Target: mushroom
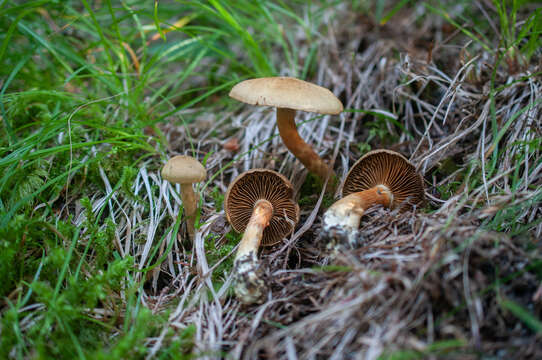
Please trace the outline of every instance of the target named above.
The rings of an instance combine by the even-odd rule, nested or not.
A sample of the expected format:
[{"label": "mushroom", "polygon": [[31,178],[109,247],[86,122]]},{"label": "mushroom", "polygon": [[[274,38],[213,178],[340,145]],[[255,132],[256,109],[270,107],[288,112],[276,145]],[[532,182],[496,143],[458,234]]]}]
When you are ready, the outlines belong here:
[{"label": "mushroom", "polygon": [[235,281],[234,290],[239,300],[246,304],[262,302],[266,287],[260,273],[257,254],[260,243],[264,246],[272,246],[291,233],[299,219],[299,207],[293,197],[293,186],[284,176],[274,171],[265,169],[253,169],[239,175],[229,186],[225,195],[224,204],[225,211],[228,221],[238,233],[244,232],[234,260],[234,277]]},{"label": "mushroom", "polygon": [[204,180],[207,174],[206,169],[195,158],[184,155],[178,155],[171,158],[164,166],[161,172],[163,178],[172,183],[176,183],[180,184],[180,193],[183,204],[187,225],[187,230],[190,240],[193,241],[195,229],[194,228],[197,206],[199,199],[193,190],[192,184]]},{"label": "mushroom", "polygon": [[229,96],[239,101],[253,105],[273,106],[277,108],[277,125],[281,138],[286,146],[300,161],[309,171],[315,174],[324,181],[329,173],[334,178],[334,172],[298,134],[294,119],[296,110],[325,114],[336,115],[343,111],[343,106],[340,100],[329,90],[320,86],[301,80],[289,77],[268,77],[245,80],[235,85],[230,92]]},{"label": "mushroom", "polygon": [[334,203],[323,215],[323,227],[326,234],[333,233],[334,237],[345,238],[351,246],[356,242],[361,217],[367,208],[377,204],[392,208],[400,206],[402,210],[424,203],[424,185],[422,177],[417,173],[415,167],[401,154],[388,150],[381,149],[368,152],[355,163],[350,170],[344,182],[342,192],[343,198]]}]

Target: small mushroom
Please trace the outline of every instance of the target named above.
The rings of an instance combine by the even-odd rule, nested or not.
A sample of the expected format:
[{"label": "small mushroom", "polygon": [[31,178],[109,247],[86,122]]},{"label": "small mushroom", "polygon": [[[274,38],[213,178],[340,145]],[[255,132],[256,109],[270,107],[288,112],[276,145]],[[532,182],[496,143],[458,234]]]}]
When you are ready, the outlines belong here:
[{"label": "small mushroom", "polygon": [[239,101],[253,105],[273,106],[277,108],[277,126],[281,137],[285,145],[300,161],[309,171],[317,175],[324,181],[330,171],[332,178],[336,177],[333,171],[307,143],[298,134],[294,119],[296,110],[325,114],[336,115],[343,111],[343,106],[341,102],[332,92],[325,88],[299,79],[288,77],[269,77],[246,80],[234,86],[228,95]]},{"label": "small mushroom", "polygon": [[178,155],[171,158],[164,166],[161,172],[163,178],[172,183],[176,183],[180,184],[180,193],[183,204],[187,226],[187,230],[190,240],[193,241],[195,231],[194,227],[199,196],[193,190],[192,184],[202,181],[206,178],[207,173],[205,168],[195,158],[184,155]]},{"label": "small mushroom", "polygon": [[334,203],[323,215],[323,227],[326,234],[334,233],[334,237],[345,238],[351,246],[356,242],[361,217],[367,208],[377,204],[392,208],[400,206],[404,210],[415,205],[423,204],[424,200],[424,185],[422,177],[417,173],[414,166],[401,154],[388,150],[381,149],[368,152],[355,163],[348,173],[343,185],[343,198]]},{"label": "small mushroom", "polygon": [[270,246],[277,243],[292,232],[299,219],[299,207],[293,197],[293,188],[291,183],[282,175],[274,171],[265,169],[253,169],[239,175],[229,186],[224,199],[224,207],[228,221],[238,233],[244,232],[234,262],[235,293],[239,300],[247,304],[262,302],[266,290],[266,286],[260,274],[257,253],[261,243],[264,246]]}]

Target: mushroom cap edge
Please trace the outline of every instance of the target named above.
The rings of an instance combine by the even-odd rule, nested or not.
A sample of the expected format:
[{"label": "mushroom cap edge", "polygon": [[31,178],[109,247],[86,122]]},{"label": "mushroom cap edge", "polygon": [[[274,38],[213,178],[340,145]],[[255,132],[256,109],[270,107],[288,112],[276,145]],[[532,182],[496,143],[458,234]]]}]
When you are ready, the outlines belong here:
[{"label": "mushroom cap edge", "polygon": [[291,77],[265,77],[245,80],[235,85],[230,91],[229,96],[237,100],[248,104],[255,105],[272,106],[277,107],[323,114],[335,115],[341,113],[344,108],[340,100],[328,89],[306,81]]},{"label": "mushroom cap edge", "polygon": [[[249,170],[238,175],[229,185],[224,198],[224,208],[227,219],[236,232],[243,233],[250,218],[255,202],[260,199],[265,199],[271,202],[274,208],[273,215],[268,226],[264,230],[261,243],[262,246],[270,246],[276,244],[284,237],[292,233],[299,219],[299,205],[294,201],[293,187],[289,180],[283,175],[275,171],[267,169],[257,168]],[[252,177],[256,177],[259,175],[267,175],[274,178],[274,182],[284,186],[279,192],[274,194],[282,197],[282,201],[278,202],[274,199],[265,196],[265,194],[253,194],[250,199],[246,198],[241,200],[237,199],[237,201],[241,201],[241,209],[232,208],[233,194],[242,185],[242,181],[247,180]],[[282,217],[276,216],[281,210],[285,211],[288,218],[293,221],[293,224],[289,223]],[[265,189],[255,186],[256,190],[265,192]],[[280,230],[281,234],[272,233]],[[241,211],[244,213],[233,213],[236,211]],[[261,185],[260,182],[254,185]]]},{"label": "mushroom cap edge", "polygon": [[[350,169],[343,183],[342,195],[345,196],[354,192],[366,190],[379,184],[387,186],[394,196],[394,203],[392,207],[403,204],[404,200],[409,200],[407,205],[419,205],[425,202],[424,180],[422,176],[416,172],[415,166],[405,157],[401,154],[391,150],[383,149],[378,149],[370,151],[357,160]],[[382,165],[382,161],[387,162]]]},{"label": "mushroom cap edge", "polygon": [[200,162],[191,156],[183,155],[178,155],[169,159],[161,170],[162,179],[163,178],[173,183],[185,184],[203,181],[207,175],[207,171]]}]

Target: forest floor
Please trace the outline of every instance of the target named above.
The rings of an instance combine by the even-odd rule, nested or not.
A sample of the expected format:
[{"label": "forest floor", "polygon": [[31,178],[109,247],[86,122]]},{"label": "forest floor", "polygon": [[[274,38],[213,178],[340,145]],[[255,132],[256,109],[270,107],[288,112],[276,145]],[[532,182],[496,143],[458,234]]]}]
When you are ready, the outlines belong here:
[{"label": "forest floor", "polygon": [[[453,359],[542,359],[542,10],[536,1],[466,1],[284,2],[220,1],[155,2],[155,7],[138,1],[58,2],[43,0],[23,3],[0,1],[0,120],[3,126],[0,148],[0,315],[0,358],[276,358]],[[332,165],[342,181],[354,161],[372,149],[391,149],[406,156],[424,178],[427,204],[407,212],[373,207],[362,217],[359,246],[330,248],[329,240],[321,235],[321,215],[341,193],[329,194],[324,186],[287,150],[278,135],[274,108],[245,105],[228,97],[229,89],[244,79],[264,76],[295,76],[330,89],[344,103],[344,113],[334,116],[297,112],[299,135]],[[277,245],[262,249],[259,255],[268,290],[264,304],[242,305],[232,292],[233,257],[241,235],[232,230],[223,211],[224,193],[238,174],[253,168],[274,169],[291,180],[302,214],[294,232]],[[208,177],[194,188],[201,194],[196,234],[193,245],[187,238],[179,189],[161,178],[160,169],[170,156],[188,153],[204,163]]]}]

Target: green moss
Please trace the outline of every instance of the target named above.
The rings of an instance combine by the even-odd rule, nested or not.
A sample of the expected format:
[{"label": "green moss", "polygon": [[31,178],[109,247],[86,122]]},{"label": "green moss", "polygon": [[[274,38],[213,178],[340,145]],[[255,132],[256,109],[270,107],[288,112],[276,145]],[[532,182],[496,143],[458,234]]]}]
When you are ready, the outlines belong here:
[{"label": "green moss", "polygon": [[[225,235],[225,244],[217,245],[215,241],[219,239],[219,235],[215,234],[209,234],[205,241],[206,256],[210,267],[214,265],[219,261],[230,253],[241,240],[242,235],[231,231]],[[231,271],[233,267],[234,256],[232,255],[222,261],[218,267],[213,272],[213,281],[220,281],[224,273]]]},{"label": "green moss", "polygon": [[[310,208],[315,206],[317,202],[321,192],[323,183],[321,179],[317,176],[313,174],[309,173],[301,187],[300,192],[300,197],[298,203],[300,207],[306,207]],[[321,208],[325,209],[332,205],[334,201],[333,196],[333,189],[337,188],[339,184],[339,179],[335,177],[330,180],[326,192],[322,200]]]},{"label": "green moss", "polygon": [[361,142],[357,144],[357,146],[359,151],[362,155],[370,151],[371,149],[371,145],[367,142]]},{"label": "green moss", "polygon": [[300,189],[299,195],[299,205],[303,207],[308,206],[313,206],[315,205],[322,188],[322,182],[320,178],[312,173],[308,173],[306,178]]},{"label": "green moss", "polygon": [[215,210],[218,212],[222,210],[223,206],[224,199],[224,195],[216,185],[211,192],[211,194],[210,194],[214,201]]},{"label": "green moss", "polygon": [[163,345],[158,352],[156,357],[159,359],[192,359],[197,357],[191,354],[194,345],[194,337],[197,329],[194,324],[190,324],[176,335],[173,331],[169,331],[164,340]]},{"label": "green moss", "polygon": [[[437,190],[442,200],[446,200],[455,195],[459,190],[463,183],[463,177],[462,173],[458,173],[454,179],[446,182],[442,185],[436,188]],[[459,167],[455,161],[451,158],[447,158],[442,161],[437,169],[433,172],[433,176],[435,176],[437,180],[443,179],[448,176],[454,173]]]},{"label": "green moss", "polygon": [[145,345],[145,339],[155,333],[160,320],[155,317],[149,309],[145,308],[141,308],[129,322],[129,326],[125,327],[124,331],[115,341],[114,345],[110,347],[104,347],[91,354],[90,358],[101,359],[105,360],[112,359],[143,359],[148,350]]},{"label": "green moss", "polygon": [[441,173],[445,175],[449,175],[459,169],[459,167],[456,162],[453,158],[445,158],[441,163],[438,169]]}]

